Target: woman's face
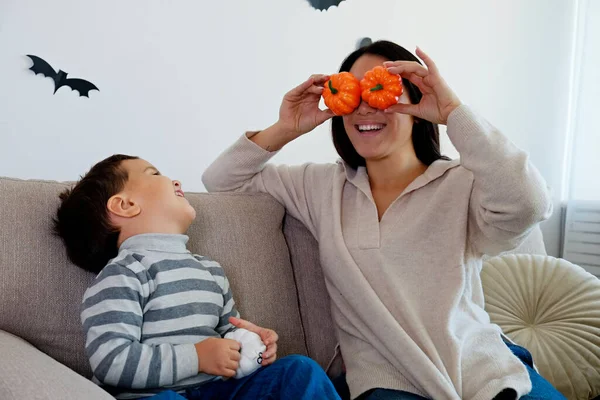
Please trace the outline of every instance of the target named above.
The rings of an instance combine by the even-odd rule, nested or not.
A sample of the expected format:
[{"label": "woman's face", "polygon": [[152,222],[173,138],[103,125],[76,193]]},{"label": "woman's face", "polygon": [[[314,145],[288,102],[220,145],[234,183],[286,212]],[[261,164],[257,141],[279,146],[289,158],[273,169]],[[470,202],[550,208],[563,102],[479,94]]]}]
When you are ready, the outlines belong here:
[{"label": "woman's face", "polygon": [[[412,116],[395,113],[388,113],[371,107],[362,100],[359,106],[353,113],[343,117],[344,126],[350,140],[359,155],[363,157],[367,162],[379,160],[390,156],[407,152],[414,152],[411,136],[412,132],[413,120]],[[357,59],[349,71],[357,78],[361,80],[366,72],[388,60],[378,55],[366,54]],[[410,103],[406,89],[399,99],[399,103]]]}]

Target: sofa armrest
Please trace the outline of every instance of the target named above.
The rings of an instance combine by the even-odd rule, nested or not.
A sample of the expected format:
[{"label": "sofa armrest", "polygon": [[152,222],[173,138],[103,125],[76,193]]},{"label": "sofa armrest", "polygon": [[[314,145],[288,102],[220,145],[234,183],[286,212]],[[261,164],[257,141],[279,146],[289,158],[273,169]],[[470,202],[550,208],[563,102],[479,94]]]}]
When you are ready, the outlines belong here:
[{"label": "sofa armrest", "polygon": [[90,381],[43,353],[21,338],[0,330],[0,399],[12,400],[21,399],[56,399],[69,400],[73,399],[106,400],[114,399],[109,394]]}]

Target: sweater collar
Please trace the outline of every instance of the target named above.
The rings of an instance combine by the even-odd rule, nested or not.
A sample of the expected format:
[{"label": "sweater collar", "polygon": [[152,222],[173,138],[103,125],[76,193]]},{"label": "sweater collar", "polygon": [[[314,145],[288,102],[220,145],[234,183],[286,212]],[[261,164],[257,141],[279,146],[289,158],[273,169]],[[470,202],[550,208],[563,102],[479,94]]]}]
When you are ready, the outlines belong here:
[{"label": "sweater collar", "polygon": [[[431,164],[425,171],[406,187],[399,197],[425,186],[445,174],[447,171],[460,165],[460,160],[446,160],[438,159]],[[357,169],[354,169],[342,160],[337,161],[342,164],[345,171],[346,179],[369,197],[372,199],[371,190],[366,167],[362,166]]]},{"label": "sweater collar", "polygon": [[190,254],[186,246],[189,239],[188,235],[178,234],[169,234],[149,233],[147,234],[141,234],[133,236],[127,239],[121,244],[120,249],[152,251],[161,252],[183,254]]}]

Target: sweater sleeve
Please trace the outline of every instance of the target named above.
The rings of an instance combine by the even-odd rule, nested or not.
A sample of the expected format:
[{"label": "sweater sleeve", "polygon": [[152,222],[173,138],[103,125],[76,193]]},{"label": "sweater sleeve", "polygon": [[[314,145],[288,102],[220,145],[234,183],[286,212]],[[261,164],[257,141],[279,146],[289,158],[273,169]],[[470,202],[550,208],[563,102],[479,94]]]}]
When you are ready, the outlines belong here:
[{"label": "sweater sleeve", "polygon": [[321,206],[321,200],[316,198],[323,189],[332,184],[334,164],[322,164],[306,163],[302,165],[291,166],[287,165],[274,165],[267,162],[278,152],[269,152],[248,139],[252,134],[243,134],[234,144],[223,152],[206,170],[201,177],[207,192],[257,192],[268,193],[284,206],[289,214],[303,222],[316,238],[316,225],[315,221],[316,209]]},{"label": "sweater sleeve", "polygon": [[452,112],[448,119],[447,134],[461,156],[461,165],[473,173],[473,185],[470,199],[468,225],[470,243],[476,252],[492,256],[516,248],[537,224],[550,217],[552,210],[552,203],[549,191],[543,178],[539,172],[530,162],[527,154],[519,149],[494,127],[474,113],[469,107],[462,105]]},{"label": "sweater sleeve", "polygon": [[227,277],[223,277],[223,283],[222,287],[223,293],[223,302],[224,306],[220,316],[219,323],[216,329],[219,334],[223,337],[228,333],[238,329],[229,322],[229,318],[232,317],[240,318],[240,315],[236,307],[235,302],[233,298],[232,292]]},{"label": "sweater sleeve", "polygon": [[104,268],[84,295],[81,319],[86,337],[86,350],[94,377],[100,382],[110,386],[134,389],[156,388],[171,385],[181,380],[198,374],[198,358],[193,344],[184,344],[174,345],[170,344],[150,345],[141,343],[141,334],[143,319],[143,303],[144,295],[141,275],[145,276],[144,268],[139,264],[139,273],[135,265],[126,266],[115,264],[110,264]]},{"label": "sweater sleeve", "polygon": [[223,307],[219,315],[219,321],[216,330],[223,338],[228,333],[238,329],[229,322],[229,318],[232,317],[240,318],[240,314],[236,307],[229,281],[222,266],[215,261],[198,255],[193,255],[211,274],[221,289],[223,298]]}]

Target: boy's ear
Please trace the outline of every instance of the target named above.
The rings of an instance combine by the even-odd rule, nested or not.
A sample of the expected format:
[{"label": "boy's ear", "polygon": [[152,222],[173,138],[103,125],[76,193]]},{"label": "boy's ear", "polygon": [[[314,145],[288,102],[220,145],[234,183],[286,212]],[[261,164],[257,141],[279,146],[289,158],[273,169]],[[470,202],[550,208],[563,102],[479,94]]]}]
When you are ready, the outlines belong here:
[{"label": "boy's ear", "polygon": [[124,193],[120,193],[113,196],[108,200],[107,204],[107,208],[110,213],[116,216],[127,218],[131,218],[136,216],[141,213],[141,209],[140,205],[135,202],[131,199]]}]

